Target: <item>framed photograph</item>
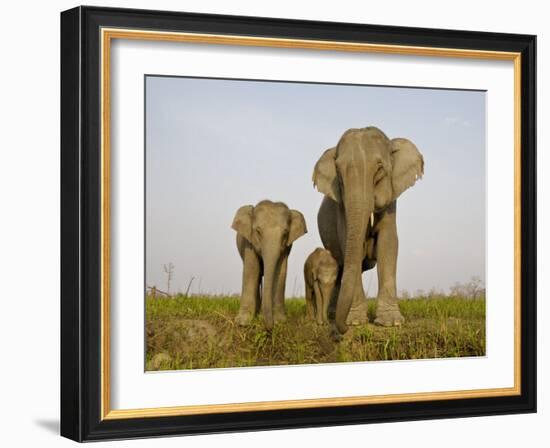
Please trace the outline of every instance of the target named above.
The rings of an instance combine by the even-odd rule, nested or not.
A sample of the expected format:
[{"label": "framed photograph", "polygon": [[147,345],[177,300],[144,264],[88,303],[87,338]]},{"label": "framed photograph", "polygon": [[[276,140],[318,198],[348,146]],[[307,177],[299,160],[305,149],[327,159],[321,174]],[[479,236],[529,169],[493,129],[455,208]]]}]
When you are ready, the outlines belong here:
[{"label": "framed photograph", "polygon": [[481,32],[86,7],[61,12],[61,274],[61,434],[78,441],[536,412],[536,283],[535,36]]}]

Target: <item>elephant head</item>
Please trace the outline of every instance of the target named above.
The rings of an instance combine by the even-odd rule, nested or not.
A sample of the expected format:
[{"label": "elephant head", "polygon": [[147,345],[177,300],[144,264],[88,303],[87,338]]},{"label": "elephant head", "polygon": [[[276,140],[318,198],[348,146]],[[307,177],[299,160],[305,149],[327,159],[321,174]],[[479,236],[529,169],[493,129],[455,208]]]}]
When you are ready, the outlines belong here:
[{"label": "elephant head", "polygon": [[255,206],[249,205],[243,206],[237,211],[231,227],[243,238],[250,243],[263,262],[263,281],[261,307],[266,328],[270,330],[273,326],[273,300],[277,293],[278,280],[282,265],[289,253],[293,242],[306,233],[307,229],[304,217],[299,211],[289,209],[284,203],[265,200],[260,202]]},{"label": "elephant head", "polygon": [[361,279],[364,246],[369,226],[372,227],[375,213],[382,211],[392,204],[403,191],[410,187],[423,175],[424,167],[423,157],[412,142],[403,138],[390,139],[375,126],[358,129],[350,129],[343,134],[336,147],[325,151],[314,167],[313,181],[318,190],[339,204],[343,209],[345,220],[345,239],[342,281],[336,309],[336,326],[341,335],[347,331],[346,321],[351,305],[355,287]]}]

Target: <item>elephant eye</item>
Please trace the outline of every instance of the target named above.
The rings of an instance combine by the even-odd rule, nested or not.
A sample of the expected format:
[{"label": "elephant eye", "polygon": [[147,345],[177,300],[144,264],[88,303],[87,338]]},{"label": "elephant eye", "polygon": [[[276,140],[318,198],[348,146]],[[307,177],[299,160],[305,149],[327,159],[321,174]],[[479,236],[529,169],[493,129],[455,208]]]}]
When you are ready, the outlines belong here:
[{"label": "elephant eye", "polygon": [[256,232],[258,236],[261,236],[262,232],[260,228],[258,227],[255,228],[255,232]]},{"label": "elephant eye", "polygon": [[375,185],[379,183],[383,178],[385,174],[385,172],[382,166],[380,166],[377,171],[374,177],[374,183]]}]

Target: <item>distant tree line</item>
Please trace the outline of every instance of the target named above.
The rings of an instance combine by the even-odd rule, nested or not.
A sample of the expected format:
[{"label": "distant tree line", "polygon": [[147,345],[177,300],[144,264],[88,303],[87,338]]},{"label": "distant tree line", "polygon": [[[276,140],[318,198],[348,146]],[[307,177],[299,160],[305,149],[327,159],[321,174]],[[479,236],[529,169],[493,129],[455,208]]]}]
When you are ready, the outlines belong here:
[{"label": "distant tree line", "polygon": [[433,287],[428,291],[421,289],[416,290],[412,296],[409,291],[405,290],[400,291],[399,296],[400,299],[422,298],[449,297],[456,297],[468,299],[479,299],[485,297],[485,285],[479,276],[473,276],[469,281],[464,283],[456,282],[450,287],[449,294],[440,289]]},{"label": "distant tree line", "polygon": [[[448,293],[439,288],[433,287],[427,291],[423,289],[416,289],[412,295],[408,290],[404,289],[399,292],[398,297],[405,300],[413,298],[425,298],[452,297],[470,299],[479,299],[485,297],[485,285],[479,276],[472,276],[470,280],[464,283],[456,282],[451,286]],[[199,278],[198,292],[194,293],[190,293],[191,287],[195,279],[194,275],[190,277],[185,293],[178,291],[175,293],[171,293],[171,282],[174,277],[175,265],[171,262],[163,265],[163,270],[166,275],[166,292],[154,286],[147,286],[148,293],[154,297],[158,295],[168,297],[177,297],[200,296],[204,295],[225,297],[230,296],[239,297],[241,293],[222,293],[214,294],[203,292],[201,286],[203,279]],[[293,291],[293,297],[299,297],[297,284],[297,280],[295,277]]]}]

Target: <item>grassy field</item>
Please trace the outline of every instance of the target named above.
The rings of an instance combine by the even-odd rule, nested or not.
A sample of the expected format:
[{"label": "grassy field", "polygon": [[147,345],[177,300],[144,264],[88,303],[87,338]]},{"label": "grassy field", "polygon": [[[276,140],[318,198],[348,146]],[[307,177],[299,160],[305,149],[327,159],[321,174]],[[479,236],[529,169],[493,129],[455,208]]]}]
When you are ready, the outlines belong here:
[{"label": "grassy field", "polygon": [[[383,328],[370,324],[351,328],[340,343],[331,341],[328,328],[319,326],[305,318],[305,303],[303,299],[286,299],[287,323],[276,325],[270,335],[263,328],[261,319],[256,319],[252,326],[244,328],[236,325],[234,319],[239,307],[239,299],[235,297],[194,297],[146,298],[146,370],[166,370],[322,363],[361,361],[439,358],[448,357],[481,356],[485,354],[485,299],[441,298],[420,298],[400,301],[400,306],[407,323],[399,328]],[[374,318],[375,302],[369,299],[369,320]]]}]

